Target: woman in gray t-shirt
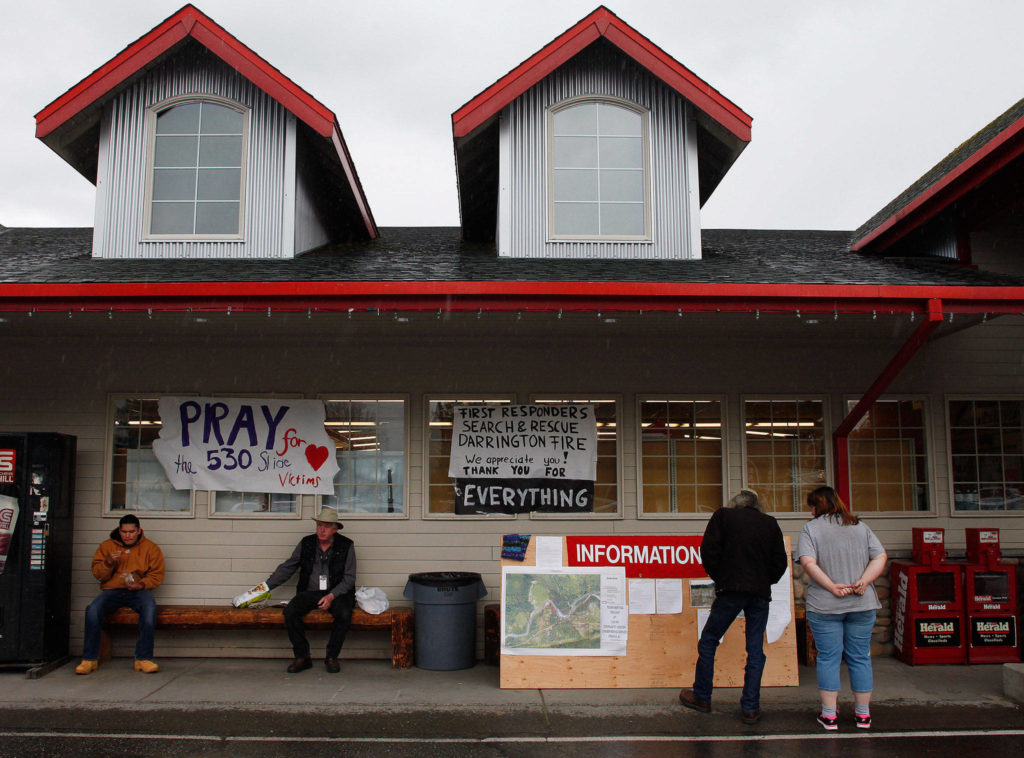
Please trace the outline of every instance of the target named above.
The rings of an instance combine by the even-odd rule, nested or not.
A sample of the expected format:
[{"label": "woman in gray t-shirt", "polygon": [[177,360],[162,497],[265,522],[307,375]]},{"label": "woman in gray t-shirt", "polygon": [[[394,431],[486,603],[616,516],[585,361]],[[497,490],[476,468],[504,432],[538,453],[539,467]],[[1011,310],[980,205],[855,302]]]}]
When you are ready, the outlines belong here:
[{"label": "woman in gray t-shirt", "polygon": [[815,639],[817,650],[817,676],[822,709],[817,721],[828,731],[838,729],[837,702],[840,685],[839,671],[841,661],[846,658],[855,702],[855,723],[858,728],[870,728],[870,703],[873,681],[870,651],[871,634],[880,603],[872,583],[884,570],[887,558],[884,548],[868,526],[851,513],[834,489],[821,486],[807,496],[814,517],[803,527],[798,544],[797,557],[810,579],[806,596],[807,620]]}]

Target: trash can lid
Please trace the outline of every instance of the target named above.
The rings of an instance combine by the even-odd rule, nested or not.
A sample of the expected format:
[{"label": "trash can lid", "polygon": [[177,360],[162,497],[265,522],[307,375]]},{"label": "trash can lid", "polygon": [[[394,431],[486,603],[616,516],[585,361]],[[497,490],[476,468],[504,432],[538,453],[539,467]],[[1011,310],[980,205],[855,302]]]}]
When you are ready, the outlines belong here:
[{"label": "trash can lid", "polygon": [[480,573],[470,572],[454,572],[444,571],[442,572],[428,572],[409,574],[409,581],[423,586],[436,587],[467,586],[482,581]]}]

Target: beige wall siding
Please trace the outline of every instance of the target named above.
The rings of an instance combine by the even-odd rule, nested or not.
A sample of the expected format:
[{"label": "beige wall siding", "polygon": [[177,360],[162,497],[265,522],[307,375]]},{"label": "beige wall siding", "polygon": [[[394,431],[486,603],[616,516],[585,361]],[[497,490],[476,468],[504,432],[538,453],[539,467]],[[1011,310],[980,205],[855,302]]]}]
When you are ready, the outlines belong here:
[{"label": "beige wall siding", "polygon": [[[297,393],[311,398],[323,393],[405,393],[410,399],[406,483],[407,519],[345,519],[345,532],[358,546],[360,585],[380,586],[398,604],[409,573],[434,570],[464,570],[482,573],[492,601],[498,600],[500,537],[504,533],[557,534],[701,534],[707,517],[638,518],[635,407],[637,395],[722,395],[728,404],[727,493],[742,486],[741,402],[747,396],[824,396],[835,428],[846,403],[867,388],[914,328],[908,319],[826,319],[811,325],[794,317],[716,316],[681,318],[619,313],[614,324],[586,315],[533,314],[437,317],[413,314],[408,324],[373,316],[231,314],[204,314],[205,323],[190,316],[94,314],[20,316],[3,324],[4,360],[0,366],[0,428],[12,431],[61,431],[78,437],[73,594],[72,649],[81,645],[82,612],[98,589],[88,567],[95,547],[117,523],[103,512],[108,393]],[[423,517],[423,397],[460,393],[513,392],[521,403],[536,393],[612,394],[621,398],[621,520]],[[1024,318],[1007,317],[932,340],[894,383],[891,393],[927,399],[933,514],[868,516],[869,523],[892,553],[909,553],[911,526],[944,526],[951,551],[962,550],[964,526],[998,526],[1006,553],[1024,555],[1024,514],[951,515],[945,422],[947,396],[1024,395]],[[168,571],[158,601],[220,604],[267,576],[309,529],[316,498],[304,497],[302,519],[210,519],[202,496],[191,519],[141,515],[146,533],[164,549]],[[195,632],[184,634],[158,633],[157,655],[289,656],[285,634]],[[344,655],[385,658],[389,641],[384,634],[353,633]],[[785,533],[795,541],[806,516],[794,513],[780,518]],[[120,636],[116,652],[131,655],[131,635]],[[276,590],[274,599],[289,599],[293,584]]]}]

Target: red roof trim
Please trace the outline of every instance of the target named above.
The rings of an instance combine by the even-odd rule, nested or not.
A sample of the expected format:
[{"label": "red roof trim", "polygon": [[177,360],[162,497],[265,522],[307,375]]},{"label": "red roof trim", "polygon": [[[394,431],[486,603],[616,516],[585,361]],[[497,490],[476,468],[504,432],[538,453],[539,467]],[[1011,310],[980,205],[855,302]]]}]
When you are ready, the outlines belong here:
[{"label": "red roof trim", "polygon": [[331,138],[335,119],[331,111],[262,58],[193,6],[187,5],[177,12],[70,89],[36,114],[37,137],[43,138],[110,92],[185,38],[191,36],[269,95],[323,137]]},{"label": "red roof trim", "polygon": [[603,37],[701,109],[741,141],[749,142],[751,138],[751,117],[733,103],[606,8],[601,6],[460,108],[452,116],[454,137],[466,136],[527,90],[597,39]]},{"label": "red roof trim", "polygon": [[212,310],[229,306],[240,311],[276,308],[301,312],[308,308],[337,311],[349,308],[464,311],[476,309],[546,311],[558,309],[663,312],[748,312],[758,309],[768,312],[833,313],[929,313],[929,302],[941,298],[944,313],[1024,313],[1024,287],[994,287],[676,283],[584,282],[463,282],[372,282],[253,282],[249,283],[187,282],[86,283],[76,284],[0,284],[0,310],[146,310]]},{"label": "red roof trim", "polygon": [[1011,124],[958,166],[921,193],[911,202],[895,213],[863,237],[854,242],[850,249],[857,251],[869,249],[883,249],[928,220],[992,176],[1013,160],[1024,153],[1024,116]]}]

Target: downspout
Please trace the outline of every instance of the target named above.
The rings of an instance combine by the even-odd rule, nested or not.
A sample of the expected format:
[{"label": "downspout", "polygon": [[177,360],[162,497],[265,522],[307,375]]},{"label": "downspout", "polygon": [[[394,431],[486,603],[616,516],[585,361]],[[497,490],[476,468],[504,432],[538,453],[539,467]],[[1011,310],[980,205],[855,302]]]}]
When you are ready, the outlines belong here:
[{"label": "downspout", "polygon": [[925,318],[833,433],[833,448],[836,477],[836,490],[845,503],[850,503],[850,477],[848,447],[848,436],[865,415],[874,403],[885,391],[929,338],[942,321],[942,303],[940,299],[928,299],[926,306]]}]

